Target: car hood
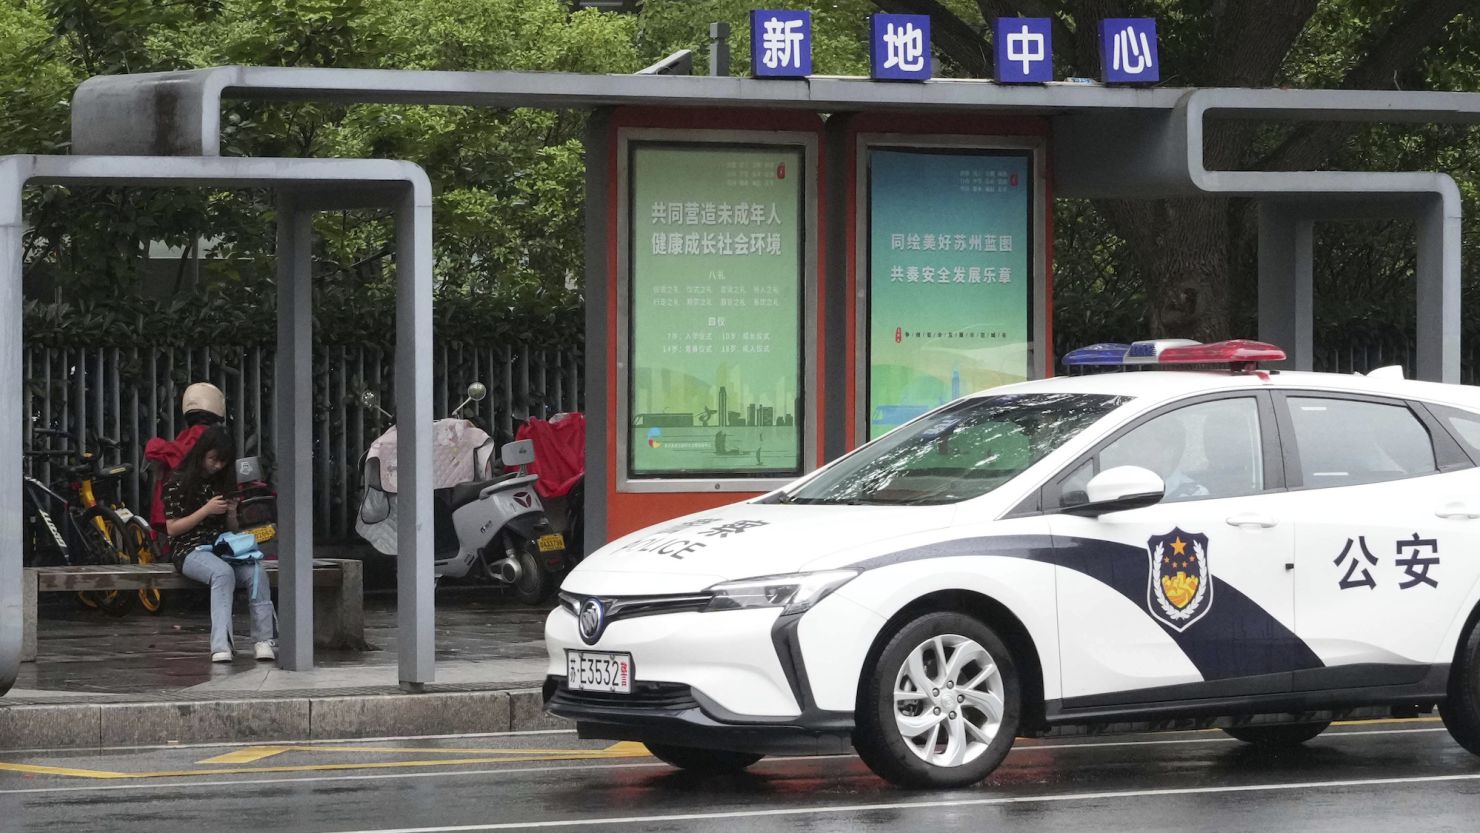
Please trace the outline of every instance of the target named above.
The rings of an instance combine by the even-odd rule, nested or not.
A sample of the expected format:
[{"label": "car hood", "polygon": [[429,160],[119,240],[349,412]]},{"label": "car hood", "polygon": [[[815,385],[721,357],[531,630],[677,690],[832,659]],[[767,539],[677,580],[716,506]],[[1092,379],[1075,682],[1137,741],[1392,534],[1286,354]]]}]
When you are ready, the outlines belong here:
[{"label": "car hood", "polygon": [[803,571],[818,561],[831,569],[899,548],[899,539],[948,525],[954,517],[954,506],[829,506],[763,503],[742,503],[697,513],[653,526],[611,542],[586,559],[568,576],[562,588],[573,593],[639,595],[693,592],[722,581]]}]

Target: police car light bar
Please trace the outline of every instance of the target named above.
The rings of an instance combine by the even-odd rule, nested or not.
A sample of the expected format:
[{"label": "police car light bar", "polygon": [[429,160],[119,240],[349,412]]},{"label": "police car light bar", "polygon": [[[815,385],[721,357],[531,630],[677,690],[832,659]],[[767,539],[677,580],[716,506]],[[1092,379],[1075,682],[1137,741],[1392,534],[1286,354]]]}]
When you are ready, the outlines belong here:
[{"label": "police car light bar", "polygon": [[1230,364],[1237,369],[1263,361],[1283,361],[1286,357],[1284,351],[1277,347],[1263,342],[1239,339],[1207,344],[1187,339],[1160,339],[1140,341],[1127,345],[1115,343],[1100,343],[1077,349],[1067,354],[1063,361],[1066,366],[1109,366],[1187,364]]},{"label": "police car light bar", "polygon": [[1158,363],[1196,363],[1211,364],[1215,363],[1248,364],[1269,361],[1284,361],[1287,354],[1281,349],[1271,344],[1250,340],[1236,339],[1216,343],[1171,347],[1162,352],[1158,358]]},{"label": "police car light bar", "polygon": [[1130,345],[1121,343],[1099,343],[1075,349],[1064,356],[1063,363],[1067,366],[1121,366]]}]

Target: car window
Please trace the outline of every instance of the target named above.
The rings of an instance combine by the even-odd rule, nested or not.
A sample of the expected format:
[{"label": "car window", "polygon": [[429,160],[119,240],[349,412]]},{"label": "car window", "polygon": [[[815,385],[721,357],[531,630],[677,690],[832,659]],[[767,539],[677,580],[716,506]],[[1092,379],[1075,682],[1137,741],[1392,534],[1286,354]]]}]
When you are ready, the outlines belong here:
[{"label": "car window", "polygon": [[1435,472],[1437,468],[1433,445],[1427,429],[1407,406],[1366,401],[1310,397],[1289,397],[1287,401],[1299,456],[1299,470],[1305,487],[1330,487],[1376,482]]},{"label": "car window", "polygon": [[1465,446],[1472,456],[1480,457],[1480,414],[1459,411],[1448,408],[1430,408],[1442,416],[1446,424]]},{"label": "car window", "polygon": [[1259,493],[1265,486],[1257,400],[1248,396],[1197,403],[1162,414],[1136,427],[1100,451],[1098,455],[1071,473],[1061,484],[1062,504],[1071,505],[1086,502],[1085,487],[1095,473],[1119,466],[1139,466],[1156,472],[1166,484],[1164,502],[1241,496]]},{"label": "car window", "polygon": [[1004,483],[1125,402],[1128,398],[1094,394],[1020,394],[981,397],[963,400],[922,417],[869,444],[779,498],[784,503],[849,504],[936,504],[956,502],[983,495]]}]

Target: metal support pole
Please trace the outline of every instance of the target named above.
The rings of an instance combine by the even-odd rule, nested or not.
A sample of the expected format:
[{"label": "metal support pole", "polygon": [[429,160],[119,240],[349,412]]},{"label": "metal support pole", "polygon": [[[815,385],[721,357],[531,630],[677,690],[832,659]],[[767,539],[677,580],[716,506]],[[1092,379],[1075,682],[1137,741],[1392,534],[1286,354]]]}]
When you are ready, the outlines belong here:
[{"label": "metal support pole", "polygon": [[406,187],[396,206],[396,248],[397,290],[395,380],[398,445],[397,457],[398,587],[399,680],[402,688],[414,692],[435,679],[435,609],[433,568],[432,445],[431,441],[433,356],[432,351],[432,208],[429,188]]},{"label": "metal support pole", "polygon": [[1461,299],[1460,277],[1461,213],[1458,195],[1456,191],[1433,199],[1420,212],[1417,224],[1417,351],[1415,372],[1418,379],[1450,383],[1460,383]]},{"label": "metal support pole", "polygon": [[[0,479],[0,695],[9,690],[18,675],[22,644],[22,578],[22,440],[25,400],[19,386],[0,398],[0,473],[5,474]],[[23,304],[22,291],[22,241],[23,227],[21,193],[25,178],[19,162],[0,159],[0,378],[23,380],[22,353]]]},{"label": "metal support pole", "polygon": [[608,526],[607,499],[615,464],[608,446],[609,415],[615,410],[609,397],[614,395],[608,380],[609,345],[614,342],[608,326],[608,304],[615,287],[615,274],[608,269],[608,207],[612,198],[613,132],[610,109],[597,109],[588,118],[584,139],[585,155],[585,331],[586,335],[585,388],[585,408],[589,418],[586,439],[587,476],[584,501],[584,555],[589,555],[606,542]]},{"label": "metal support pole", "polygon": [[289,670],[310,670],[313,665],[313,615],[312,582],[313,538],[313,454],[312,439],[313,369],[311,257],[312,213],[303,209],[290,195],[278,198],[277,233],[278,330],[276,370],[276,462],[279,526],[278,530],[280,631],[279,667]]},{"label": "metal support pole", "polygon": [[714,76],[726,76],[730,75],[731,55],[728,40],[731,32],[730,25],[724,22],[715,22],[710,24],[709,33],[711,42],[709,56],[709,75]]},{"label": "metal support pole", "polygon": [[[817,415],[824,427],[822,440],[823,460],[830,461],[842,456],[854,442],[846,430],[847,420],[845,394],[848,385],[847,360],[853,348],[847,337],[848,314],[855,308],[855,296],[848,292],[848,268],[852,257],[847,248],[851,218],[845,210],[853,169],[844,161],[850,158],[848,126],[852,116],[846,114],[833,114],[825,122],[823,136],[825,158],[831,161],[824,169],[823,203],[828,209],[820,219],[826,255],[825,271],[821,274],[817,301],[825,316],[824,341],[818,345],[823,360],[821,392],[824,412]],[[860,263],[858,281],[867,280]]]},{"label": "metal support pole", "polygon": [[1313,326],[1313,220],[1301,216],[1292,206],[1266,201],[1258,206],[1258,334],[1260,339],[1284,348],[1288,358],[1283,366],[1287,369],[1309,371],[1314,365]]}]

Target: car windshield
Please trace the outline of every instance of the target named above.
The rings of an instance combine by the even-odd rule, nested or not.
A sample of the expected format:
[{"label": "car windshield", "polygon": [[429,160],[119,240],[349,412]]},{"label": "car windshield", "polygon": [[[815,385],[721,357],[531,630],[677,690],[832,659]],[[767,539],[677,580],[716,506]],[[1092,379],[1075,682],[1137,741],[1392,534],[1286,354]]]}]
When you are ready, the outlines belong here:
[{"label": "car windshield", "polygon": [[913,505],[946,504],[978,497],[1000,486],[1129,399],[1105,395],[1065,393],[990,396],[959,401],[897,429],[779,498],[782,503]]}]

